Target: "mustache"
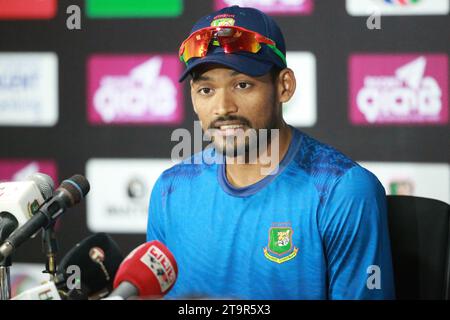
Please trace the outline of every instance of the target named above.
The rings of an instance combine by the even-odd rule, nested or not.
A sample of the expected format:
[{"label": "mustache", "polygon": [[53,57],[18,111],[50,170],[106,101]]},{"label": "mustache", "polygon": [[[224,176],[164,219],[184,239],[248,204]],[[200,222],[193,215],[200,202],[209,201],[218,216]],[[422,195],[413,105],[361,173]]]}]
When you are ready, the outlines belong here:
[{"label": "mustache", "polygon": [[251,122],[246,118],[241,116],[237,116],[231,115],[229,116],[223,116],[219,117],[213,121],[209,124],[208,129],[219,129],[220,127],[217,123],[231,121],[236,121],[247,127],[252,128]]}]

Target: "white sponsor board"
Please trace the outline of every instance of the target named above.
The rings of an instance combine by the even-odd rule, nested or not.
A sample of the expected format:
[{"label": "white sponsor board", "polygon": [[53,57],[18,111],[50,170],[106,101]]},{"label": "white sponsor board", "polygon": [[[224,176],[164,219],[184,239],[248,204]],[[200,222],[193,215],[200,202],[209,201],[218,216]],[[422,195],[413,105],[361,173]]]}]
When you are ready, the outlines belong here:
[{"label": "white sponsor board", "polygon": [[156,181],[163,171],[175,164],[169,159],[90,159],[87,164],[86,169],[86,174],[87,178],[90,182],[91,188],[89,195],[86,199],[87,203],[87,220],[88,228],[93,232],[124,233],[145,233],[147,228],[148,208],[151,191]]},{"label": "white sponsor board", "polygon": [[346,3],[347,12],[353,16],[369,16],[375,13],[385,15],[445,15],[449,13],[449,0],[420,0],[416,1],[406,0],[392,0],[388,1],[384,0],[347,0]]},{"label": "white sponsor board", "polygon": [[407,163],[377,162],[358,162],[364,167],[376,175],[384,187],[387,195],[411,195],[415,196],[435,199],[450,203],[450,165],[445,163]]},{"label": "white sponsor board", "polygon": [[58,120],[58,59],[56,53],[46,52],[43,53],[25,52],[12,53],[0,53],[0,125],[5,126],[54,126]]},{"label": "white sponsor board", "polygon": [[313,53],[307,52],[301,52],[289,51],[286,56],[288,65],[294,72],[297,81],[296,92],[289,102],[283,105],[283,115],[286,122],[291,125],[297,127],[310,127],[315,125],[317,117],[316,65],[316,59]]}]

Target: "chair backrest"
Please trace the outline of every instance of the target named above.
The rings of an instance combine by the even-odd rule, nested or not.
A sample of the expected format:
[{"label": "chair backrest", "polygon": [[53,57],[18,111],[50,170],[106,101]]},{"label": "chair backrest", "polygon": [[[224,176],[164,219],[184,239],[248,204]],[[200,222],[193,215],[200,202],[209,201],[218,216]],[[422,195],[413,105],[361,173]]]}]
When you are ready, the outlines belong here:
[{"label": "chair backrest", "polygon": [[409,196],[387,196],[389,226],[397,299],[442,299],[449,300],[450,296],[450,205],[444,202],[432,199]]}]

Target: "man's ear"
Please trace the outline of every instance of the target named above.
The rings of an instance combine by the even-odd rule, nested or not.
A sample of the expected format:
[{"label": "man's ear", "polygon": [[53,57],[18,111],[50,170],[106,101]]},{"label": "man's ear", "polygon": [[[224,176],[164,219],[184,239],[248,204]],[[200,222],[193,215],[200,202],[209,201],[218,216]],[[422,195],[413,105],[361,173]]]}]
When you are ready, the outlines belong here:
[{"label": "man's ear", "polygon": [[293,70],[289,68],[284,68],[286,69],[281,70],[277,78],[278,98],[280,103],[285,103],[289,101],[291,99],[295,92],[296,88],[296,79]]}]

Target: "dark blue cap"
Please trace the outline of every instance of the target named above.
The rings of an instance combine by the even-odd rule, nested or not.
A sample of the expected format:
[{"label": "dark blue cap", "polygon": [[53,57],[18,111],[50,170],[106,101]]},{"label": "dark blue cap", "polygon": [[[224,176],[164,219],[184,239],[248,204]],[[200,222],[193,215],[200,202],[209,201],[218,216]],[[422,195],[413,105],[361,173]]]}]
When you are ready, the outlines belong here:
[{"label": "dark blue cap", "polygon": [[[233,69],[237,71],[254,77],[261,76],[269,72],[272,67],[276,66],[282,69],[287,67],[284,61],[269,47],[265,44],[261,44],[261,49],[256,53],[243,52],[238,52],[226,54],[221,47],[211,45],[205,57],[197,58],[192,58],[188,61],[186,70],[184,71],[179,80],[180,83],[188,76],[195,67],[208,63],[222,65]],[[258,33],[274,41],[278,49],[286,56],[286,51],[284,37],[279,27],[273,19],[261,11],[256,9],[247,7],[231,6],[212,13],[201,18],[193,27],[190,34],[200,29],[214,25],[232,25],[244,28]]]}]

